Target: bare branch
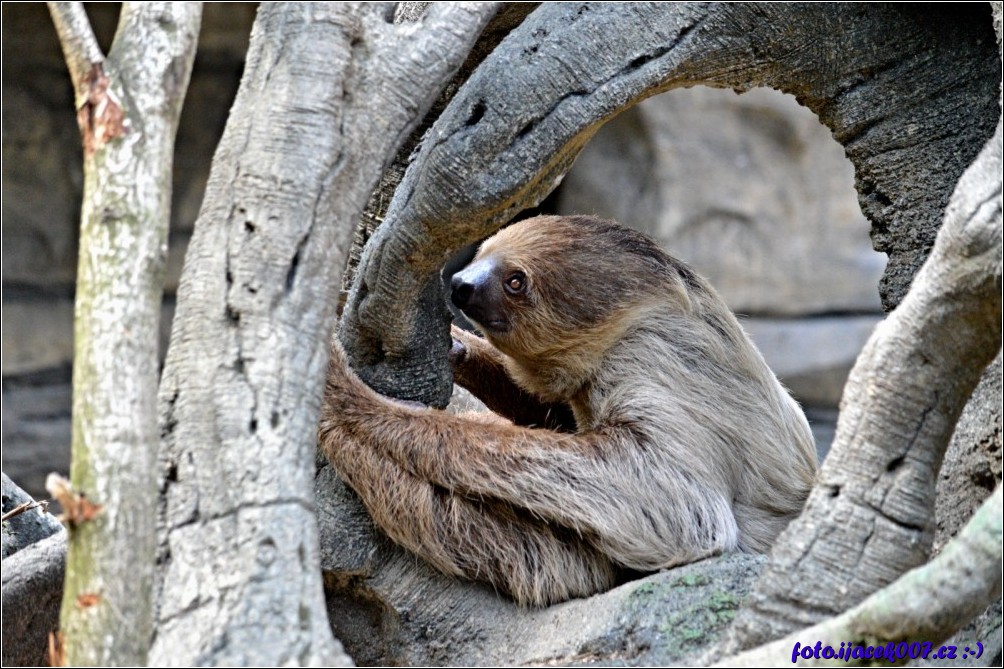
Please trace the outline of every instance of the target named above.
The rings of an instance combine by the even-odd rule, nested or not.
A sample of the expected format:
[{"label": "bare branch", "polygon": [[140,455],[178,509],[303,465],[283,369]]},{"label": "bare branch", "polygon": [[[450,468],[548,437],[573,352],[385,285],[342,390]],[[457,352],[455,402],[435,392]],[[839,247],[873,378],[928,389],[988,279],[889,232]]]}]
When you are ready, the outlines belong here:
[{"label": "bare branch", "polygon": [[74,87],[77,107],[81,106],[89,93],[92,71],[102,65],[105,59],[91,27],[82,2],[47,2],[48,7],[57,31]]},{"label": "bare branch", "polygon": [[43,512],[46,512],[48,507],[48,500],[42,500],[40,501],[33,501],[21,503],[8,512],[4,513],[0,521],[7,521],[19,515],[35,508],[41,508]]}]

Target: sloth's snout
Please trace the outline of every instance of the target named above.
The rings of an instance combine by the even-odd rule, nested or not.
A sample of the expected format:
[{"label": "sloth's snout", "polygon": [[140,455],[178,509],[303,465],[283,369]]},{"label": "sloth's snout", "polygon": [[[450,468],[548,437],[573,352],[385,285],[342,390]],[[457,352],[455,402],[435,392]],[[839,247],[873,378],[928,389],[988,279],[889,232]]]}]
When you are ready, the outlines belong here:
[{"label": "sloth's snout", "polygon": [[456,307],[463,309],[469,304],[470,300],[474,293],[475,287],[472,283],[465,281],[461,274],[457,273],[452,277],[451,284],[451,300]]},{"label": "sloth's snout", "polygon": [[495,264],[491,258],[484,258],[473,263],[454,275],[451,280],[451,300],[455,306],[462,310],[475,307],[485,301],[484,295],[491,280]]},{"label": "sloth's snout", "polygon": [[484,332],[502,333],[508,330],[510,326],[509,319],[500,305],[500,291],[497,286],[496,263],[493,257],[479,259],[454,275],[451,280],[451,300],[456,307],[462,311],[466,318]]}]

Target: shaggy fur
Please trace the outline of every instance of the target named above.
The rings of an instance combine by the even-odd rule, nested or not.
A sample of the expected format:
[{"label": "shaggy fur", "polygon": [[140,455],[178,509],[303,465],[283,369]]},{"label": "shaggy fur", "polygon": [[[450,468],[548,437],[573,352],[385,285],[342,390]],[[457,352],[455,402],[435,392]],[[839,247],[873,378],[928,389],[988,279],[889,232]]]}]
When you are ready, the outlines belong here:
[{"label": "shaggy fur", "polygon": [[726,550],[765,551],[801,508],[815,476],[816,458],[811,433],[801,410],[771,372],[723,301],[703,279],[642,235],[603,220],[586,217],[537,217],[509,227],[484,243],[473,263],[454,278],[453,298],[484,333],[484,339],[455,329],[452,356],[457,379],[499,414],[454,415],[405,405],[375,394],[352,373],[338,345],[333,349],[319,441],[336,470],[359,494],[377,524],[392,538],[449,574],[487,581],[522,603],[543,605],[608,589],[628,571],[650,571],[691,562]]}]

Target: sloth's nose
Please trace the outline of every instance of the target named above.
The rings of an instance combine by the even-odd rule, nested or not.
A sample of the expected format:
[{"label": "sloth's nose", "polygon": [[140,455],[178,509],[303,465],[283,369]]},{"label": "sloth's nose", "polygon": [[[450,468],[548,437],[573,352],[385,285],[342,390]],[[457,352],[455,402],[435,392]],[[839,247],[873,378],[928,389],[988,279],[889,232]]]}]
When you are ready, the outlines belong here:
[{"label": "sloth's nose", "polygon": [[459,272],[453,276],[451,280],[451,300],[458,308],[462,309],[467,306],[474,292],[475,287],[473,283],[466,282]]},{"label": "sloth's nose", "polygon": [[451,300],[459,309],[464,310],[469,317],[475,315],[468,313],[471,309],[478,310],[484,307],[487,288],[491,283],[495,268],[495,261],[490,257],[478,260],[474,262],[455,274],[451,279]]}]

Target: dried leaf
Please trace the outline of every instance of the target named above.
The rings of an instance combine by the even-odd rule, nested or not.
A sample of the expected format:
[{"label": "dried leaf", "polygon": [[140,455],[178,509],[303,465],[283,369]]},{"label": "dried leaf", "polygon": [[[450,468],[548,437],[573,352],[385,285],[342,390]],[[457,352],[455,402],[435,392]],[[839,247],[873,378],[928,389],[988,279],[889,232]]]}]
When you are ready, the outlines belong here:
[{"label": "dried leaf", "polygon": [[48,641],[49,643],[49,665],[55,667],[66,666],[66,660],[64,647],[63,636],[60,631],[50,632]]},{"label": "dried leaf", "polygon": [[101,596],[97,593],[83,593],[77,596],[76,601],[77,605],[82,608],[87,608],[97,605],[101,600]]},{"label": "dried leaf", "polygon": [[63,507],[64,512],[60,517],[61,521],[71,526],[76,526],[94,519],[101,511],[103,507],[88,500],[85,494],[75,492],[69,480],[55,473],[50,473],[46,481],[46,489]]}]

